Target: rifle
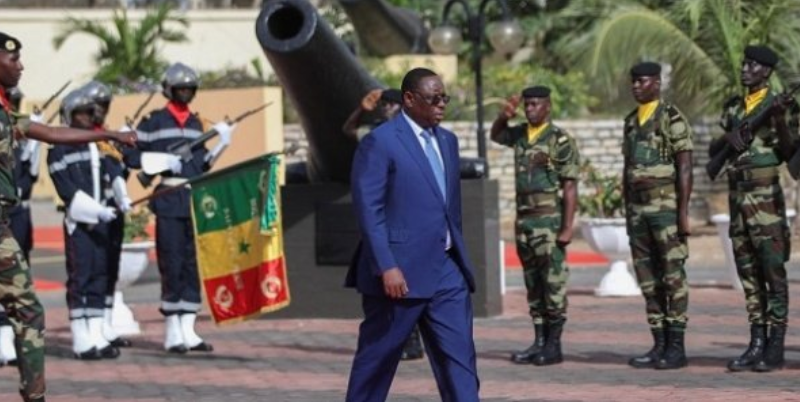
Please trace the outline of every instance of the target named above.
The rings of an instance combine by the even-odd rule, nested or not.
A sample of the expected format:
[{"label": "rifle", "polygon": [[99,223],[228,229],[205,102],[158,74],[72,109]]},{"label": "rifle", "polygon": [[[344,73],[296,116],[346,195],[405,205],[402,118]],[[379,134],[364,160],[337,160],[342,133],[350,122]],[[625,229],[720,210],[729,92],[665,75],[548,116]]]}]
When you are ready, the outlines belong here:
[{"label": "rifle", "polygon": [[[218,134],[213,128],[206,132],[199,137],[191,141],[176,142],[167,147],[167,153],[179,156],[183,164],[193,159],[193,151]],[[232,120],[225,118],[226,122],[230,125],[236,124],[250,116],[268,107],[273,102],[268,102],[256,108],[246,111]],[[146,188],[150,186],[155,176],[148,174],[141,170],[137,175],[137,178],[143,187]]]},{"label": "rifle", "polygon": [[[186,188],[191,188],[191,184],[197,180],[205,176],[204,174],[193,179],[191,179],[182,185],[172,187],[168,187],[154,192],[136,200],[131,203],[131,207],[141,204],[155,198]],[[265,155],[292,155],[301,148],[295,140],[281,151],[272,152]]]},{"label": "rifle", "polygon": [[[726,142],[721,150],[711,156],[711,160],[706,164],[706,171],[711,180],[715,180],[722,170],[727,161],[738,153],[730,144]],[[738,130],[744,136],[743,141],[749,146],[753,139],[752,132],[760,127],[771,115],[773,105],[763,109],[760,113],[748,120],[740,123],[741,124],[730,131]],[[775,101],[780,102],[782,97],[789,98],[800,89],[800,83],[796,83],[789,87],[789,89],[776,97]],[[792,159],[800,158],[796,153]],[[800,165],[800,159],[795,163]],[[798,166],[798,173],[800,173],[800,166]]]},{"label": "rifle", "polygon": [[155,91],[151,91],[148,96],[145,100],[138,108],[132,118],[126,116],[125,121],[126,125],[132,129],[134,129],[134,125],[136,121],[139,117],[144,109],[149,103],[152,99],[156,93]]},{"label": "rifle", "polygon": [[42,111],[48,108],[49,105],[71,84],[71,80],[69,80],[53,94],[49,97],[41,107],[35,105],[33,109],[34,114],[41,114]]}]

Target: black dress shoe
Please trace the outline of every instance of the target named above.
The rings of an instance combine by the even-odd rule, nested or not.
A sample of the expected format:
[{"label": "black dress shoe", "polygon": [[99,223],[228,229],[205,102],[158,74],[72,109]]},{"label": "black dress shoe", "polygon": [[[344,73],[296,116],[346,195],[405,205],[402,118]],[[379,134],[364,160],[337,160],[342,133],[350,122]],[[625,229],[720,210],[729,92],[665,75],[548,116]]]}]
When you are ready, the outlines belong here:
[{"label": "black dress shoe", "polygon": [[168,354],[169,353],[178,354],[185,354],[189,351],[188,350],[185,346],[181,344],[181,345],[174,346],[167,349]]},{"label": "black dress shoe", "polygon": [[120,352],[118,348],[113,346],[114,345],[109,344],[109,345],[99,350],[99,352],[100,356],[104,359],[114,359],[119,357],[120,356]]},{"label": "black dress shoe", "polygon": [[116,339],[109,341],[110,345],[119,348],[123,348],[130,347],[132,346],[132,342],[128,339],[120,337],[117,337]]},{"label": "black dress shoe", "polygon": [[205,342],[201,342],[201,343],[188,349],[190,351],[208,352],[212,352],[214,350],[212,345]]},{"label": "black dress shoe", "polygon": [[102,357],[99,351],[94,347],[92,347],[92,348],[84,352],[78,353],[74,353],[74,357],[79,360],[98,360],[102,359]]}]

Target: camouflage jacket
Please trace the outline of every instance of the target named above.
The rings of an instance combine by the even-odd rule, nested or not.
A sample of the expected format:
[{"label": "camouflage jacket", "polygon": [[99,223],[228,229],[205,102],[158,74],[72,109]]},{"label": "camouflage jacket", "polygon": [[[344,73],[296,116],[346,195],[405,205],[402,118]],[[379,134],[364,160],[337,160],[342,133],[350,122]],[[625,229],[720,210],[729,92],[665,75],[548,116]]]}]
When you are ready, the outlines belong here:
[{"label": "camouflage jacket", "polygon": [[[782,162],[778,149],[778,135],[768,122],[757,127],[752,131],[753,138],[748,149],[736,155],[729,160],[730,165],[735,169],[777,166]],[[776,94],[770,89],[765,97],[749,114],[745,114],[745,106],[744,99],[740,96],[733,97],[726,102],[720,120],[720,125],[726,133],[741,126],[761,113],[767,108],[771,106],[774,101]],[[787,110],[788,125],[793,136],[797,136],[799,107],[796,102]]]},{"label": "camouflage jacket", "polygon": [[579,161],[579,152],[574,138],[565,131],[551,123],[539,136],[533,144],[528,141],[528,123],[505,129],[501,134],[498,143],[514,148],[516,191],[518,195],[545,192],[557,192],[560,188],[560,180],[571,179],[578,179]]},{"label": "camouflage jacket", "polygon": [[636,108],[624,119],[623,152],[625,163],[624,173],[629,189],[647,189],[675,183],[677,179],[675,163],[675,155],[681,152],[693,150],[693,131],[687,120],[675,106],[662,100],[652,117],[640,127]]},{"label": "camouflage jacket", "polygon": [[30,122],[28,118],[7,111],[0,106],[0,208],[5,209],[17,205],[19,202],[14,176],[14,167],[15,163],[14,148],[16,144],[15,137],[15,132],[23,133],[27,131]]}]

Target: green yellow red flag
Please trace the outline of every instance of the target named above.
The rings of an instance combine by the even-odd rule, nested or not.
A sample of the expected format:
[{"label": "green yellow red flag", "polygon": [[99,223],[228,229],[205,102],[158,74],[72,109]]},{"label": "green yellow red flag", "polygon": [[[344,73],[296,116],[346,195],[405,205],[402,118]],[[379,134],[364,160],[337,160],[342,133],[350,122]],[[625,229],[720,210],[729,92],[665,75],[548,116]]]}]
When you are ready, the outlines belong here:
[{"label": "green yellow red flag", "polygon": [[283,247],[277,176],[279,161],[278,155],[264,155],[192,181],[192,207],[199,274],[213,319],[217,324],[237,322],[268,312],[280,309],[289,305],[290,297]]}]

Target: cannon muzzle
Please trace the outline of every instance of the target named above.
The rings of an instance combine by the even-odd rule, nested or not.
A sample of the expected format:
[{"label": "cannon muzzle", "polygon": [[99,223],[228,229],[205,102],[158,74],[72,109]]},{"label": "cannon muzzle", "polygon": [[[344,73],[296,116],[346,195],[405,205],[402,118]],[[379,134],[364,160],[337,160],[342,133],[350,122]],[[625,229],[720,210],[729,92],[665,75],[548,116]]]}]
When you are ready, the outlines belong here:
[{"label": "cannon muzzle", "polygon": [[297,111],[309,143],[307,172],[310,182],[348,182],[352,159],[356,146],[355,140],[346,138],[342,131],[343,124],[367,92],[380,86],[376,79],[367,72],[347,47],[307,0],[269,0],[264,3],[256,22],[256,34],[262,48],[288,98]]},{"label": "cannon muzzle", "polygon": [[420,16],[414,11],[389,4],[384,0],[338,0],[351,20],[360,42],[372,55],[383,57],[398,54],[406,54],[429,53],[427,42],[428,32]]}]

